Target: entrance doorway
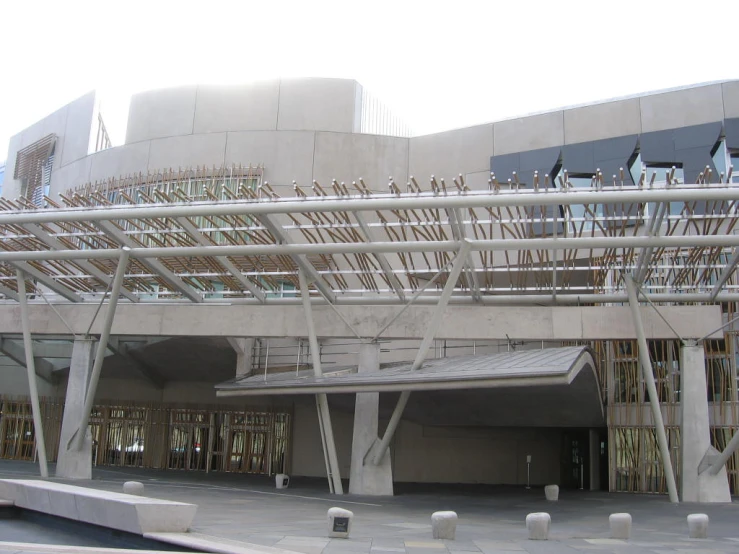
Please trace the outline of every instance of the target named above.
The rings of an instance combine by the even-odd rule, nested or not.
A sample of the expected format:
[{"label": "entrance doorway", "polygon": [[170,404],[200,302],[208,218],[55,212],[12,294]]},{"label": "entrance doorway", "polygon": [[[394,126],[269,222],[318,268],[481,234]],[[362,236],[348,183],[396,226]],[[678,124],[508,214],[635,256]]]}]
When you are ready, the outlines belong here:
[{"label": "entrance doorway", "polygon": [[560,487],[569,489],[591,490],[591,459],[596,465],[596,473],[593,477],[596,490],[608,490],[608,456],[607,429],[599,429],[595,430],[574,428],[564,430],[562,436],[562,443],[560,473]]}]

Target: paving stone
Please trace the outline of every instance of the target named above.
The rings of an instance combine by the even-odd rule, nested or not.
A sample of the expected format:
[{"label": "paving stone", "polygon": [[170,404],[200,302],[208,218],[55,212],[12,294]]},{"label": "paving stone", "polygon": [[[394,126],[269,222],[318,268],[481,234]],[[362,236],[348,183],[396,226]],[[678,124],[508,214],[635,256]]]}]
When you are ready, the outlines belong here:
[{"label": "paving stone", "polygon": [[[614,494],[565,489],[558,503],[545,502],[542,487],[527,491],[511,487],[482,487],[477,491],[466,488],[438,493],[429,487],[427,492],[404,493],[392,498],[338,497],[327,493],[325,479],[302,480],[293,476],[288,490],[276,493],[273,480],[257,476],[234,474],[172,472],[131,468],[95,468],[93,481],[74,484],[110,491],[120,491],[124,481],[136,480],[144,483],[148,496],[198,504],[199,508],[192,527],[194,532],[309,554],[341,554],[325,536],[325,515],[328,508],[336,505],[348,508],[355,513],[352,537],[340,541],[353,544],[347,554],[375,553],[442,554],[480,551],[484,554],[517,553],[553,553],[652,554],[656,552],[739,552],[739,537],[736,523],[739,519],[739,504],[695,506],[671,505],[665,496]],[[428,517],[440,507],[456,511],[464,524],[457,525],[457,541],[432,541]],[[524,522],[526,514],[543,510],[550,513],[554,522],[549,539],[541,547],[528,539]],[[633,517],[632,540],[624,545],[597,542],[609,537],[608,516],[614,512],[629,512]],[[699,510],[710,516],[710,539],[689,540],[685,516]],[[29,463],[0,460],[0,478],[37,478],[38,467]],[[0,520],[0,537],[5,537],[2,527],[8,520]],[[406,542],[420,544],[407,547]]]}]

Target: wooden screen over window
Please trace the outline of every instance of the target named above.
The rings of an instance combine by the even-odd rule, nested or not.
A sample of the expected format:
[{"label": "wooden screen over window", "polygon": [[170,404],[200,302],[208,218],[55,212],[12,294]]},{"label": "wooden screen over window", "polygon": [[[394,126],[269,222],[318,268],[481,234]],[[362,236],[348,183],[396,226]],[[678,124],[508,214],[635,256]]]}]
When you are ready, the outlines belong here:
[{"label": "wooden screen over window", "polygon": [[56,135],[51,134],[20,150],[17,154],[14,175],[14,179],[21,180],[23,186],[22,190],[22,194],[27,200],[34,201],[43,195],[43,191],[45,172],[49,159],[53,152],[56,140]]}]

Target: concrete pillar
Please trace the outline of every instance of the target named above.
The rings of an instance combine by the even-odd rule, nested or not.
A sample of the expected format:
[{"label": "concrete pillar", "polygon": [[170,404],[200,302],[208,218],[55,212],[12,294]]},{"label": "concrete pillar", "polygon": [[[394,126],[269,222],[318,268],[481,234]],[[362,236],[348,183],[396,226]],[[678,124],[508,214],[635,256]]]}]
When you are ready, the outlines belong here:
[{"label": "concrete pillar", "polygon": [[597,429],[589,429],[589,476],[590,490],[595,491],[600,490],[600,435]]},{"label": "concrete pillar", "polygon": [[96,341],[90,338],[74,340],[67,386],[65,404],[63,416],[56,470],[56,477],[71,479],[92,479],[92,437],[88,429],[85,434],[83,448],[77,450],[72,444],[68,449],[68,443],[78,428],[82,419],[88,386],[90,380]]},{"label": "concrete pillar", "polygon": [[719,454],[710,444],[710,434],[704,347],[700,345],[685,344],[681,348],[681,406],[682,410],[681,431],[682,465],[681,479],[682,483],[682,502],[731,502],[730,490],[725,466],[717,475],[712,475],[707,466],[700,463],[706,458]]},{"label": "concrete pillar", "polygon": [[[379,445],[378,432],[379,402],[379,393],[356,393],[349,489],[350,494],[375,495],[393,495],[393,485],[390,453],[389,449],[385,452],[380,464],[372,464],[373,447]],[[361,343],[359,354],[359,372],[366,372],[379,371],[379,365],[380,347],[379,343]]]},{"label": "concrete pillar", "polygon": [[235,374],[237,378],[240,377],[245,377],[252,374],[252,366],[253,350],[255,342],[254,338],[238,338],[228,337],[228,341],[236,353],[237,357]]}]

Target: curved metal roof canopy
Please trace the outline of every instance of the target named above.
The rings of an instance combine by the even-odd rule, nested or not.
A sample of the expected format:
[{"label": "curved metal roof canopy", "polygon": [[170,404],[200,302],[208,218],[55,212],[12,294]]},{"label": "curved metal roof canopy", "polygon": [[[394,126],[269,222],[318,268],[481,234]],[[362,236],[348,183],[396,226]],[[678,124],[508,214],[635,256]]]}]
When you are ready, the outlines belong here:
[{"label": "curved metal roof canopy", "polygon": [[310,371],[270,374],[266,380],[262,374],[229,381],[216,386],[217,396],[257,396],[261,395],[414,391],[428,391],[429,394],[414,395],[406,414],[409,419],[431,424],[513,426],[605,426],[604,410],[592,352],[588,347],[577,346],[529,351],[500,353],[491,355],[455,357],[429,360],[417,371],[411,371],[412,364],[396,365],[376,372],[358,373],[356,367],[333,370],[318,378]]}]

